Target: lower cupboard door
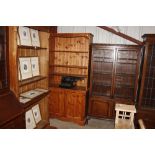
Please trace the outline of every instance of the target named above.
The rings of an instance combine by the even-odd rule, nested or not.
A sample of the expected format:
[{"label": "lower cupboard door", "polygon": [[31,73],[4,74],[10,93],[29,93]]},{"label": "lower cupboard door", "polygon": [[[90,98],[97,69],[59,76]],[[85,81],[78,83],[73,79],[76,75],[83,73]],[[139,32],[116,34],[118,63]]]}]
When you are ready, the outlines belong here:
[{"label": "lower cupboard door", "polygon": [[110,103],[105,101],[97,100],[91,100],[91,111],[90,115],[98,117],[108,117],[106,118],[110,117],[109,114],[110,108],[109,110],[110,106],[109,105]]}]

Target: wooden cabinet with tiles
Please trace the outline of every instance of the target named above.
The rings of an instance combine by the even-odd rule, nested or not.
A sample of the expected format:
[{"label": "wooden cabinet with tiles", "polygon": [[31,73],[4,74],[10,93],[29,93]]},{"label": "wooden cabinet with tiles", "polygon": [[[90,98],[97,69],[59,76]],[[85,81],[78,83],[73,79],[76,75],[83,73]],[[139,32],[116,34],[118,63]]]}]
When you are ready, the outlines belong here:
[{"label": "wooden cabinet with tiles", "polygon": [[140,46],[132,45],[123,45],[97,44],[93,44],[92,47],[92,54],[91,67],[90,82],[91,80],[90,89],[89,112],[90,116],[110,118],[114,118],[114,107],[116,102],[124,103],[129,104],[133,104],[135,103],[137,99],[138,79],[139,70],[140,54],[141,47]]},{"label": "wooden cabinet with tiles", "polygon": [[[49,56],[50,60],[49,71],[49,85],[51,88],[52,92],[49,98],[50,106],[50,111],[51,117],[58,117],[64,114],[66,120],[71,120],[80,124],[84,124],[85,117],[86,95],[89,89],[90,62],[91,52],[91,45],[93,36],[91,34],[85,33],[62,33],[58,34],[55,34],[50,36],[50,41],[51,47]],[[65,76],[70,76],[75,77],[81,79],[77,81],[75,88],[67,90],[68,89],[59,88],[59,86],[61,82],[61,78]],[[62,94],[60,95],[56,94],[55,91]],[[65,100],[65,103],[62,101]],[[64,91],[64,95],[62,95],[63,93]]]}]

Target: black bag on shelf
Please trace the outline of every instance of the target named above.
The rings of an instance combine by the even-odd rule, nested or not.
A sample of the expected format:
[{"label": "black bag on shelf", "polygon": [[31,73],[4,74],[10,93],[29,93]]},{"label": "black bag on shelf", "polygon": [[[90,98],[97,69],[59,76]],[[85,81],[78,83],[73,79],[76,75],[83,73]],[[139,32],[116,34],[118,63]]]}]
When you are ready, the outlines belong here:
[{"label": "black bag on shelf", "polygon": [[59,87],[66,88],[74,88],[76,86],[76,82],[82,78],[71,76],[63,76],[61,80],[61,85],[60,83]]}]

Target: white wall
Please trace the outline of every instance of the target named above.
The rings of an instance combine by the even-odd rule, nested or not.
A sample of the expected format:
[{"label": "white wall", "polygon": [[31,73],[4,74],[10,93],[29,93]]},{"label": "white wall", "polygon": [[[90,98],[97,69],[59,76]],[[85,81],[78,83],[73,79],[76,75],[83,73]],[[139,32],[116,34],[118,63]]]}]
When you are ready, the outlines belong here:
[{"label": "white wall", "polygon": [[[131,42],[130,42],[109,32],[97,27],[93,26],[59,26],[58,28],[58,32],[61,33],[92,33],[94,35],[93,42],[96,43],[102,43],[119,44],[135,44]],[[155,35],[155,26],[119,26],[120,32],[121,32],[130,36],[134,38],[142,41],[141,35],[148,33],[154,33]]]}]

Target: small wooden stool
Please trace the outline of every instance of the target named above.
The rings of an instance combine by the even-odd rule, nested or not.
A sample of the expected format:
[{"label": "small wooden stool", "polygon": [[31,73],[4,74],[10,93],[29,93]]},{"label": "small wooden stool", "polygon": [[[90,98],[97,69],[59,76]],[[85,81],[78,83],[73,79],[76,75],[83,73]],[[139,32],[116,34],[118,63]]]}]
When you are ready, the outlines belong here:
[{"label": "small wooden stool", "polygon": [[134,129],[134,114],[136,113],[136,109],[134,105],[129,105],[116,103],[115,109],[116,113],[115,124],[115,128],[118,129]]}]

